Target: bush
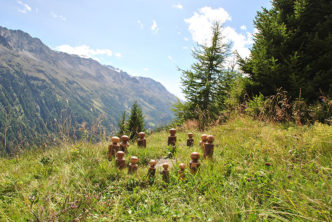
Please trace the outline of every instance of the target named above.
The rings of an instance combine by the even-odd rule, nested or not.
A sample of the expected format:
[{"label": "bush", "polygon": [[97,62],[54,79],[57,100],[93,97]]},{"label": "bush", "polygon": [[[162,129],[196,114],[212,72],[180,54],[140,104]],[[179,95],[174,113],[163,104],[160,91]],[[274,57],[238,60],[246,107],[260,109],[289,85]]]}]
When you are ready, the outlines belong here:
[{"label": "bush", "polygon": [[265,100],[264,96],[261,94],[258,95],[260,96],[254,96],[253,99],[248,101],[248,103],[246,111],[248,114],[254,117],[259,117],[263,112]]},{"label": "bush", "polygon": [[302,98],[299,98],[293,102],[292,105],[292,117],[296,124],[301,125],[309,122],[310,119],[308,107],[306,103]]},{"label": "bush", "polygon": [[291,103],[291,98],[287,95],[287,91],[285,91],[280,88],[277,91],[275,95],[270,96],[266,98],[261,94],[259,96],[255,96],[250,100],[245,103],[245,112],[249,115],[255,118],[266,121],[280,122],[293,121],[299,125],[310,123],[314,123],[316,121],[323,123],[331,124],[332,108],[332,100],[327,97],[322,96],[320,100],[315,105],[308,106],[304,99],[300,97],[295,100]]},{"label": "bush", "polygon": [[320,101],[314,105],[312,105],[309,107],[310,113],[311,114],[309,114],[313,122],[314,121],[318,121],[324,123],[331,124],[332,122],[332,100],[327,97],[323,96],[321,96],[320,99]]}]

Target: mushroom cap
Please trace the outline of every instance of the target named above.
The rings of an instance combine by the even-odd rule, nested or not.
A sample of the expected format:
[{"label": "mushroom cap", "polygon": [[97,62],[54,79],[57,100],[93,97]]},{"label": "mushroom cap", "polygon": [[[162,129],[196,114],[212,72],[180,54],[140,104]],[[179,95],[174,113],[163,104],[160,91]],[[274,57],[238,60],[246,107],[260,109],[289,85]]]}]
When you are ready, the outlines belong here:
[{"label": "mushroom cap", "polygon": [[169,164],[167,163],[163,163],[162,166],[164,169],[165,170],[167,170],[169,166]]},{"label": "mushroom cap", "polygon": [[198,152],[194,152],[192,153],[191,154],[191,159],[195,160],[200,158],[200,154]]},{"label": "mushroom cap", "polygon": [[154,167],[157,163],[157,161],[155,160],[150,160],[149,165],[151,166],[149,167]]},{"label": "mushroom cap", "polygon": [[202,134],[201,137],[202,141],[206,141],[207,139],[207,134]]},{"label": "mushroom cap", "polygon": [[145,132],[139,132],[138,135],[140,138],[144,138],[145,134]]},{"label": "mushroom cap", "polygon": [[175,128],[171,128],[169,131],[170,134],[173,135],[176,133],[176,129]]},{"label": "mushroom cap", "polygon": [[139,159],[137,159],[139,158],[135,156],[131,156],[130,162],[133,164],[137,164]]},{"label": "mushroom cap", "polygon": [[122,141],[128,141],[129,139],[130,138],[126,135],[123,135],[121,138]]},{"label": "mushroom cap", "polygon": [[188,137],[191,138],[193,138],[193,133],[191,131],[189,134],[188,132]]},{"label": "mushroom cap", "polygon": [[118,151],[116,154],[117,158],[122,159],[124,157],[125,153],[122,151]]},{"label": "mushroom cap", "polygon": [[214,136],[213,135],[209,135],[207,138],[208,142],[212,143],[214,140]]},{"label": "mushroom cap", "polygon": [[115,136],[111,138],[111,141],[114,143],[119,143],[120,139],[119,137]]},{"label": "mushroom cap", "polygon": [[179,166],[180,169],[183,170],[187,167],[186,166],[184,163],[180,163]]}]

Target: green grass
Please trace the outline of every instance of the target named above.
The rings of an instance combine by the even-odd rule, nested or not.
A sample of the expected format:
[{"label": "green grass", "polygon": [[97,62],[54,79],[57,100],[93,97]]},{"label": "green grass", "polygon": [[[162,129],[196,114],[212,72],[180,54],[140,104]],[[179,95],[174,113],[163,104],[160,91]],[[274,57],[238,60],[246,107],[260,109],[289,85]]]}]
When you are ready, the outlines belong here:
[{"label": "green grass", "polygon": [[107,143],[93,145],[85,143],[69,145],[44,151],[29,151],[14,158],[0,158],[0,221],[33,221],[38,219],[42,221],[69,221],[73,220],[90,221],[208,221],[255,221],[259,220],[286,221],[332,221],[332,127],[318,123],[312,126],[304,126],[273,124],[255,121],[245,117],[237,117],[225,124],[210,129],[206,133],[215,135],[215,146],[214,161],[201,160],[201,169],[194,177],[186,168],[186,180],[180,181],[177,174],[179,162],[190,163],[190,152],[197,151],[202,153],[198,145],[201,132],[195,131],[195,146],[191,148],[186,147],[187,131],[178,131],[177,151],[174,157],[174,165],[170,171],[170,184],[164,183],[158,170],[154,184],[149,184],[146,177],[149,159],[161,159],[168,155],[167,132],[156,133],[147,137],[147,148],[143,149],[131,144],[126,160],[132,155],[137,155],[140,161],[137,175],[128,175],[126,170],[116,170],[114,161],[106,161]]}]

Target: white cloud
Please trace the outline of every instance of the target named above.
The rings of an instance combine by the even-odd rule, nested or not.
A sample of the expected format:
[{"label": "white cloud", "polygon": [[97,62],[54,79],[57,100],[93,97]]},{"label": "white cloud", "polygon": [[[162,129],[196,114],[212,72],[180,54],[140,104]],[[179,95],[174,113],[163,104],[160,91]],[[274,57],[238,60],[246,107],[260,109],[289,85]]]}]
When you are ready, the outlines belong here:
[{"label": "white cloud", "polygon": [[95,57],[101,55],[112,56],[113,52],[109,49],[93,49],[86,45],[77,46],[75,47],[68,45],[61,45],[56,47],[55,46],[55,50],[71,54],[77,55],[84,58],[91,58],[97,60],[99,60]]},{"label": "white cloud", "polygon": [[188,41],[190,40],[186,37],[184,37],[185,42],[186,41]]},{"label": "white cloud", "polygon": [[149,68],[144,67],[146,68],[142,69],[145,71],[149,71]]},{"label": "white cloud", "polygon": [[190,49],[186,46],[181,47],[185,50],[186,50]]},{"label": "white cloud", "polygon": [[[231,20],[231,16],[222,8],[213,9],[209,7],[204,7],[195,12],[193,16],[184,21],[189,25],[188,29],[192,35],[193,40],[200,44],[207,44],[210,42],[212,35],[212,27],[215,22],[218,22],[223,25],[222,30],[222,34],[226,42],[233,42],[231,52],[236,51],[243,57],[247,57],[250,53],[249,47],[252,45],[253,41],[252,37],[252,33],[247,32],[246,35],[242,34],[236,32],[235,29],[229,26],[225,26],[224,23]],[[246,30],[246,26],[241,26],[241,30]]]},{"label": "white cloud", "polygon": [[239,28],[242,30],[246,30],[248,28],[244,25],[243,25]]},{"label": "white cloud", "polygon": [[19,7],[18,12],[25,14],[28,12],[30,12],[32,9],[28,4],[24,3],[21,1],[17,1],[18,4],[21,5],[22,8],[20,8]]},{"label": "white cloud", "polygon": [[236,32],[232,27],[226,26],[222,31],[225,38],[228,42],[232,42],[232,51],[236,51],[235,50],[243,57],[245,57],[249,56],[250,52],[249,48],[248,48],[253,42],[252,38],[252,34],[248,32],[247,33],[246,35],[241,34]]},{"label": "white cloud", "polygon": [[144,27],[144,26],[141,20],[137,20],[137,22],[139,25],[142,30]]},{"label": "white cloud", "polygon": [[183,6],[179,3],[172,5],[172,7],[177,9],[182,10],[183,8]]},{"label": "white cloud", "polygon": [[66,21],[67,20],[66,17],[65,17],[62,15],[57,14],[54,12],[52,12],[50,13],[53,18],[63,20],[61,21]]},{"label": "white cloud", "polygon": [[116,57],[121,58],[122,56],[122,54],[120,53],[115,53],[115,55]]},{"label": "white cloud", "polygon": [[185,20],[186,23],[189,24],[189,31],[191,32],[193,40],[199,43],[200,44],[207,44],[207,43],[210,39],[212,35],[212,28],[211,30],[212,25],[216,22],[220,22],[222,24],[231,19],[230,15],[223,8],[213,9],[210,7],[204,7],[198,10],[198,12],[194,12],[193,16]]},{"label": "white cloud", "polygon": [[151,30],[156,33],[159,31],[159,28],[155,20],[153,20],[153,23],[151,27]]}]

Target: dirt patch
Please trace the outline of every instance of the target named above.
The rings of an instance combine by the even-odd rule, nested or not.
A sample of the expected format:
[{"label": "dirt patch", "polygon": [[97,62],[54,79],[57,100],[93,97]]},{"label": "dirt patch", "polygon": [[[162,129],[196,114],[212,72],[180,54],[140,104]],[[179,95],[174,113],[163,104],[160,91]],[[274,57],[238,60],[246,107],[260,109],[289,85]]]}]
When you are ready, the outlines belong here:
[{"label": "dirt patch", "polygon": [[164,158],[156,160],[157,161],[156,168],[162,168],[162,166],[164,163],[168,163],[169,164],[169,168],[173,168],[172,167],[176,162],[176,160],[167,158]]}]

